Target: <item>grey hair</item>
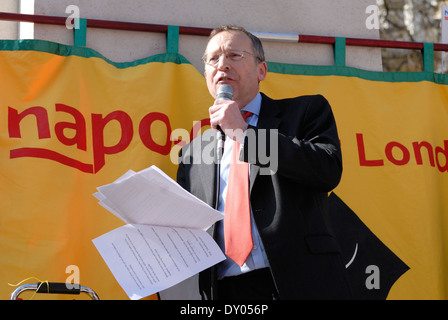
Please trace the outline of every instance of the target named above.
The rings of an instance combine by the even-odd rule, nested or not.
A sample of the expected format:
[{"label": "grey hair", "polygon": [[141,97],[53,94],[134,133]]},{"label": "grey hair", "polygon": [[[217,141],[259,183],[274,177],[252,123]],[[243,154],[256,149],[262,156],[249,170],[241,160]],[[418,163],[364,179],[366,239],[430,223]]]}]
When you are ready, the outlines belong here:
[{"label": "grey hair", "polygon": [[220,33],[226,31],[234,31],[241,32],[245,34],[251,39],[254,51],[256,58],[259,62],[264,62],[265,60],[264,50],[261,42],[260,39],[242,27],[234,25],[222,25],[213,29],[208,39],[208,42],[215,36]]}]

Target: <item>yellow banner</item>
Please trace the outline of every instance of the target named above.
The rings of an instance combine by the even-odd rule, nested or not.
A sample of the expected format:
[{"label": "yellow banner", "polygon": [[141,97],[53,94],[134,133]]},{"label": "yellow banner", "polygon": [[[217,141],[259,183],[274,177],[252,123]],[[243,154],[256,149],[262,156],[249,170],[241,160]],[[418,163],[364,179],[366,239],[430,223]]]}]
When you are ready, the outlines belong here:
[{"label": "yellow banner", "polygon": [[[72,55],[64,56],[45,52],[22,50],[2,50],[0,54],[0,95],[1,147],[0,220],[0,297],[6,300],[15,288],[8,285],[32,276],[52,282],[72,282],[76,277],[81,284],[95,290],[101,299],[127,299],[93,245],[91,240],[119,226],[125,224],[100,206],[92,195],[98,186],[110,183],[130,169],[138,171],[155,164],[174,178],[177,168],[175,162],[180,147],[201,129],[201,123],[192,123],[204,119],[202,125],[207,125],[208,107],[213,103],[202,77],[189,63],[174,63],[178,56],[162,55],[134,66],[118,67],[101,58]],[[29,45],[40,46],[43,42],[30,42]]]},{"label": "yellow banner", "polygon": [[[262,91],[278,98],[306,94],[322,94],[330,101],[337,121],[343,156],[344,171],[341,182],[334,192],[357,216],[378,239],[409,267],[393,285],[388,295],[388,299],[448,299],[448,163],[448,86],[428,81],[388,81],[370,80],[347,76],[312,76],[271,73],[262,85]],[[367,298],[388,283],[386,278],[395,268],[381,267],[381,256],[374,260],[367,257],[375,254],[375,247],[356,247],[356,241],[352,241],[353,247],[347,249],[354,261],[347,269],[353,268],[358,258],[365,263],[359,266],[358,286],[364,286]],[[384,76],[381,74],[371,73],[372,78]],[[375,271],[379,277],[375,280]]]},{"label": "yellow banner", "polygon": [[[97,187],[111,182],[130,169],[137,171],[155,165],[175,178],[178,149],[208,124],[208,107],[213,103],[203,77],[192,65],[176,54],[166,54],[127,64],[113,64],[90,50],[37,41],[0,41],[0,170],[2,179],[0,183],[0,299],[8,299],[14,288],[7,285],[31,277],[56,282],[78,282],[97,291],[101,299],[128,299],[90,241],[124,223],[99,206],[93,195]],[[419,81],[390,78],[379,73],[363,73],[347,68],[334,69],[332,74],[320,72],[326,68],[312,67],[304,76],[297,65],[278,73],[276,64],[270,64],[273,70],[261,86],[261,91],[274,98],[290,97],[306,94],[322,94],[330,101],[337,121],[343,154],[344,170],[342,181],[330,196],[336,232],[342,243],[346,264],[358,298],[421,299],[448,299],[448,280],[447,218],[448,212],[448,93],[446,85],[424,79]]]}]

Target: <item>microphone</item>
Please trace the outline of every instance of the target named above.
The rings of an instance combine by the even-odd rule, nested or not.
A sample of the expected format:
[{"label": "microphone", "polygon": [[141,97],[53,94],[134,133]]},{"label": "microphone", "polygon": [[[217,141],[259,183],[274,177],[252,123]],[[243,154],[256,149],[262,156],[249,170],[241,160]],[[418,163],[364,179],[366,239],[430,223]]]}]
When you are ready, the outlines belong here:
[{"label": "microphone", "polygon": [[233,100],[233,90],[231,86],[227,84],[223,84],[218,88],[217,95],[216,99],[218,100],[220,99],[229,100]]},{"label": "microphone", "polygon": [[[233,89],[230,85],[226,84],[223,84],[218,88],[216,100],[222,99],[225,100],[233,100]],[[225,135],[221,127],[218,125],[217,129],[221,134],[223,139],[225,140]]]},{"label": "microphone", "polygon": [[[222,84],[218,89],[216,99],[217,100],[221,99],[226,100],[233,100],[233,90],[231,86],[227,84]],[[225,134],[221,127],[218,124],[217,129],[218,129],[218,133],[217,140],[218,138],[217,147],[217,158],[219,162],[221,160],[224,149]]]}]

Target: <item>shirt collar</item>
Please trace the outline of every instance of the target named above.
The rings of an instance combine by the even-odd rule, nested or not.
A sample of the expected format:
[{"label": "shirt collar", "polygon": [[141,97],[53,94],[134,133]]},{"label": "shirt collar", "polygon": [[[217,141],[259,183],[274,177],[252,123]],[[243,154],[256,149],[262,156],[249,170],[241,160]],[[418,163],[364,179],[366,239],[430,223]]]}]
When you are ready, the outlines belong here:
[{"label": "shirt collar", "polygon": [[241,109],[241,111],[248,111],[258,116],[260,112],[262,98],[260,93],[259,91],[252,101],[247,104],[246,106]]}]

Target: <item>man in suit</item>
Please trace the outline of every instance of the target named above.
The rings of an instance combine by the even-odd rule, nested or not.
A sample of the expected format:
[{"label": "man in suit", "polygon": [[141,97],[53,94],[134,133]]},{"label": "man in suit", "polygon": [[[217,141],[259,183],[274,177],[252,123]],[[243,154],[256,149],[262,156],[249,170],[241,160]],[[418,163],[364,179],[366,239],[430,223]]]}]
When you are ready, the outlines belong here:
[{"label": "man in suit", "polygon": [[[243,28],[234,26],[221,26],[212,31],[204,56],[206,81],[210,94],[216,99],[218,88],[224,84],[230,85],[234,91],[232,100],[218,99],[209,109],[211,129],[181,149],[177,179],[179,184],[202,200],[224,212],[227,200],[231,148],[234,143],[241,143],[239,160],[250,165],[249,181],[251,250],[241,263],[231,257],[200,274],[200,288],[203,298],[212,299],[347,299],[352,297],[338,245],[332,234],[327,207],[327,193],[338,185],[342,172],[342,161],[337,129],[330,105],[322,96],[303,96],[290,99],[274,100],[259,92],[259,82],[266,78],[267,68],[261,41]],[[216,146],[217,128],[225,132],[225,144],[221,164],[217,166],[216,161],[205,161],[207,146]],[[221,248],[226,252],[225,222],[219,222],[210,230]],[[245,122],[241,111],[250,111],[251,115]],[[258,153],[262,148],[269,157],[269,162]]]}]

